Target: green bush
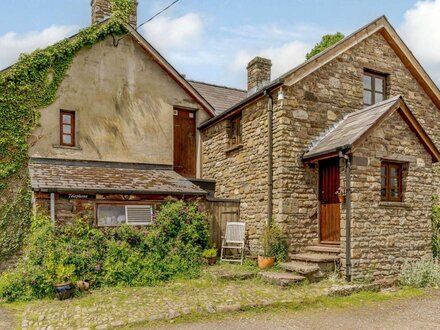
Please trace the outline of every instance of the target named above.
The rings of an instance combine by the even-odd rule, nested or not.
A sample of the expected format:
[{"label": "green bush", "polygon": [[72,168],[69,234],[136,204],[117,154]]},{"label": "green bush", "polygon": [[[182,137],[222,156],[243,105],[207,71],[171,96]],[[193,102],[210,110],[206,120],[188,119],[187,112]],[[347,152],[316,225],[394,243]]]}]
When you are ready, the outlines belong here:
[{"label": "green bush", "polygon": [[87,280],[92,282],[94,287],[111,286],[137,286],[152,285],[175,278],[190,278],[198,275],[203,261],[202,252],[208,245],[208,235],[206,215],[198,210],[196,203],[173,202],[164,204],[157,215],[156,223],[152,227],[139,229],[128,226],[102,229],[91,227],[86,220],[79,218],[71,224],[62,226],[54,226],[49,217],[40,215],[34,218],[26,244],[23,258],[15,269],[0,275],[0,297],[8,301],[33,299],[53,296],[53,284],[68,281]]},{"label": "green bush", "polygon": [[403,266],[399,277],[399,281],[401,285],[421,288],[428,287],[436,287],[440,286],[440,265],[437,261],[430,258],[422,260],[418,262],[406,263]]},{"label": "green bush", "polygon": [[263,249],[263,255],[267,257],[271,257],[275,256],[277,262],[282,262],[286,260],[288,252],[288,245],[286,240],[281,229],[276,225],[272,223],[263,229],[263,233],[260,239],[261,244]]}]

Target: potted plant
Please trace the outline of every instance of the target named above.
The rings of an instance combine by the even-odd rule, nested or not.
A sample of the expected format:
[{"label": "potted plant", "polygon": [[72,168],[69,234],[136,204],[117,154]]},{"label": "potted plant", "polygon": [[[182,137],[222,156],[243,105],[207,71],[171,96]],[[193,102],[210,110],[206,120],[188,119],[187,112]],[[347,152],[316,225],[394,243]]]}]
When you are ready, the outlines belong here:
[{"label": "potted plant", "polygon": [[339,187],[337,191],[335,193],[338,197],[340,203],[345,203],[346,194],[345,193],[345,188],[341,187]]},{"label": "potted plant", "polygon": [[55,271],[56,275],[56,281],[54,285],[56,295],[59,300],[64,300],[69,298],[73,295],[75,286],[74,288],[71,281],[73,274],[75,270],[75,265],[67,265],[61,264],[57,266]]},{"label": "potted plant", "polygon": [[211,248],[209,249],[205,249],[202,254],[202,255],[206,260],[208,264],[212,266],[213,265],[216,263],[217,259],[217,251],[215,248]]},{"label": "potted plant", "polygon": [[258,256],[258,265],[260,269],[264,269],[272,267],[274,264],[276,259],[278,259],[278,262],[285,260],[287,255],[287,245],[286,241],[283,236],[282,232],[280,228],[274,224],[268,224],[263,230],[262,236],[260,238],[260,242],[262,249],[262,254]]}]

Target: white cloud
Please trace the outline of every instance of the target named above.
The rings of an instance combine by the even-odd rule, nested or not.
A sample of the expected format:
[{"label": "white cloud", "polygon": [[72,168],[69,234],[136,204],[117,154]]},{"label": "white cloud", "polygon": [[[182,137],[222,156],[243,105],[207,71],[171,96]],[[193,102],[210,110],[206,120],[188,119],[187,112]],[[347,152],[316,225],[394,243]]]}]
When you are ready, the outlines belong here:
[{"label": "white cloud", "polygon": [[0,37],[0,68],[3,68],[14,63],[18,58],[21,53],[28,53],[38,48],[42,48],[54,43],[67,37],[77,30],[77,27],[73,26],[52,26],[41,31],[35,31],[23,33],[21,34],[13,32],[9,32],[1,36]]},{"label": "white cloud", "polygon": [[163,17],[159,16],[152,21],[146,24],[142,27],[144,35],[149,42],[160,51],[181,50],[185,50],[191,48],[196,47],[200,44],[203,34],[204,26],[203,21],[201,16],[195,13],[189,13],[185,15],[177,18]]},{"label": "white cloud", "polygon": [[404,20],[399,30],[402,37],[416,56],[421,62],[437,84],[440,84],[440,0],[433,1],[420,1],[415,4],[413,8],[409,9],[404,16]]},{"label": "white cloud", "polygon": [[298,41],[291,41],[293,42],[286,43],[278,47],[270,47],[258,50],[259,51],[242,50],[238,51],[229,67],[231,71],[237,75],[243,76],[241,79],[242,83],[246,76],[246,67],[250,60],[256,56],[261,56],[272,60],[272,79],[274,79],[285,73],[296,66],[305,61],[305,54],[310,50],[311,46],[306,43]]}]

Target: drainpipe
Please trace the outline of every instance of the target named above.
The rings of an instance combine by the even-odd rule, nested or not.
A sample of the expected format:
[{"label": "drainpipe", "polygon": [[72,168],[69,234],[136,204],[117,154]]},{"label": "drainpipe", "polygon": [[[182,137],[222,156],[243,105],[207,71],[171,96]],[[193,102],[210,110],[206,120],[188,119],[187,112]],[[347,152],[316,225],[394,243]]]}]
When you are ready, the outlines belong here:
[{"label": "drainpipe", "polygon": [[346,281],[351,282],[351,276],[352,278],[351,270],[352,266],[351,261],[351,160],[349,156],[343,151],[339,151],[339,156],[345,160],[346,192],[346,198],[345,202],[346,212],[346,221],[345,225],[346,231],[346,251],[345,249],[346,257]]},{"label": "drainpipe", "polygon": [[267,117],[268,123],[268,212],[267,225],[270,225],[272,221],[273,209],[273,99],[267,89],[264,91],[264,95],[268,98],[268,105],[267,103],[268,111]]},{"label": "drainpipe", "polygon": [[50,214],[51,220],[55,225],[55,193],[51,192],[50,195]]}]

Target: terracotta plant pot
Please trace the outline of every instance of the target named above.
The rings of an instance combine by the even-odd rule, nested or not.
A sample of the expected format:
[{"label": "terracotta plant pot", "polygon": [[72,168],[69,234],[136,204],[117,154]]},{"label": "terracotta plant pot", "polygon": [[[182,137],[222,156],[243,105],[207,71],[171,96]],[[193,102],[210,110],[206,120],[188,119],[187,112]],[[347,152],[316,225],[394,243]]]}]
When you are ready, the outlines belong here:
[{"label": "terracotta plant pot", "polygon": [[217,258],[218,257],[208,257],[210,258],[206,258],[208,265],[210,265],[211,266],[216,264]]},{"label": "terracotta plant pot", "polygon": [[64,300],[72,297],[74,292],[75,287],[70,283],[65,283],[61,284],[54,284],[54,286],[57,298],[60,300]]},{"label": "terracotta plant pot", "polygon": [[76,284],[76,286],[79,290],[84,291],[88,291],[90,288],[90,283],[87,281],[77,281]]},{"label": "terracotta plant pot", "polygon": [[341,203],[345,203],[345,200],[346,196],[344,195],[338,195],[339,202]]},{"label": "terracotta plant pot", "polygon": [[265,269],[269,268],[273,266],[275,261],[275,257],[270,257],[258,256],[258,265],[260,269]]}]

